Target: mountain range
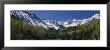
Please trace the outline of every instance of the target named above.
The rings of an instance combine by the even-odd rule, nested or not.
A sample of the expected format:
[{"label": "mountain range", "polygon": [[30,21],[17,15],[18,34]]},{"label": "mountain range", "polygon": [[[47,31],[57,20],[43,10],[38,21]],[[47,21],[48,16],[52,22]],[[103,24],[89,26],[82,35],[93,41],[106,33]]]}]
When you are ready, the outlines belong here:
[{"label": "mountain range", "polygon": [[[15,10],[11,11],[11,16],[13,16],[17,19],[23,21],[25,23],[32,24],[30,25],[36,26],[36,25],[46,28],[44,29],[48,29],[53,28],[57,30],[63,28],[68,27],[81,25],[86,23],[94,19],[100,19],[100,14],[95,14],[89,18],[85,19],[77,20],[77,19],[62,21],[57,21],[53,20],[43,19],[39,17],[34,14],[27,11],[18,10]],[[80,14],[79,13],[79,15],[80,15]]]}]

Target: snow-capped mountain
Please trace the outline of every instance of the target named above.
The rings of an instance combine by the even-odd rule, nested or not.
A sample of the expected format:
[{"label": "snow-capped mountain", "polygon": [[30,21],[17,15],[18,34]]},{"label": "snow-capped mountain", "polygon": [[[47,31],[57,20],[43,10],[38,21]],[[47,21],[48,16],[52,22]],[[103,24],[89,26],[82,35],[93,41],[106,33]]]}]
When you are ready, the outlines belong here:
[{"label": "snow-capped mountain", "polygon": [[75,19],[64,22],[63,26],[66,27],[75,26],[85,24],[85,23],[90,21],[95,18],[96,19],[100,19],[100,14],[95,14],[91,17],[86,19],[79,20]]},{"label": "snow-capped mountain", "polygon": [[22,11],[18,10],[20,11],[14,10],[15,11],[11,11],[11,15],[16,16],[14,17],[20,20],[26,22],[24,23],[32,24],[30,25],[36,26],[36,25],[44,27],[46,29],[53,28],[57,30],[61,28],[66,27],[74,26],[81,25],[89,21],[90,21],[95,18],[96,19],[100,19],[100,14],[96,14],[89,18],[80,20],[75,19],[71,20],[63,21],[58,21],[50,20],[42,19],[38,17],[34,14],[30,13],[26,11]]},{"label": "snow-capped mountain", "polygon": [[11,10],[11,15],[15,16],[16,18],[29,24],[32,24],[34,26],[39,25],[37,26],[41,26],[47,29],[51,28],[55,28],[56,30],[60,27],[56,26],[58,25],[55,21],[49,20],[44,20],[39,18],[34,14],[32,14],[28,12],[24,11],[19,11],[21,10],[17,11],[18,10],[14,11],[16,10],[12,11]]}]

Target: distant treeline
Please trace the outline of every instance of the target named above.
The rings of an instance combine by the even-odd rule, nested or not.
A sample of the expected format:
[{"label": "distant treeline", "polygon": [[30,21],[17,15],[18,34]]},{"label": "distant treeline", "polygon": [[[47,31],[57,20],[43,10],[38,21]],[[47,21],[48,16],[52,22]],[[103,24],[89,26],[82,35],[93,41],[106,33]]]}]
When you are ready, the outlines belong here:
[{"label": "distant treeline", "polygon": [[63,28],[58,30],[52,29],[47,30],[42,27],[38,26],[33,26],[29,24],[23,22],[13,17],[11,17],[11,40],[99,40],[100,38],[100,20],[98,19],[93,19],[93,20],[82,25],[80,25],[72,27]]}]

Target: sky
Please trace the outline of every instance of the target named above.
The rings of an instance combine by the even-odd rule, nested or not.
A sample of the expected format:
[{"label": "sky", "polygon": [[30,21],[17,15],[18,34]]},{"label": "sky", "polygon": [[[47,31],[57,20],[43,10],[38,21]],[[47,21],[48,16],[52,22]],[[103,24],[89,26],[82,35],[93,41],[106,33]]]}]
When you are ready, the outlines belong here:
[{"label": "sky", "polygon": [[100,15],[100,11],[98,10],[30,10],[30,12],[35,14],[40,18],[44,19],[53,20],[61,21],[64,20],[62,21],[68,20],[77,19],[81,20],[82,19],[86,19],[91,17],[95,14],[99,13]]}]

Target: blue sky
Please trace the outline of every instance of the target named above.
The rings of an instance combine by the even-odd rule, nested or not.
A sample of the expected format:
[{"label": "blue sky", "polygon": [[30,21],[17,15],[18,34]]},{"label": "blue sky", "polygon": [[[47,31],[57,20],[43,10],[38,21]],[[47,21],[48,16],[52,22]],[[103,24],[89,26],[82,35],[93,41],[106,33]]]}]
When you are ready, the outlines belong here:
[{"label": "blue sky", "polygon": [[32,10],[34,11],[30,10],[30,12],[36,14],[39,18],[53,20],[64,20],[62,21],[66,20],[79,19],[83,19],[88,18],[94,15],[95,14],[100,13],[100,11],[98,10]]}]

